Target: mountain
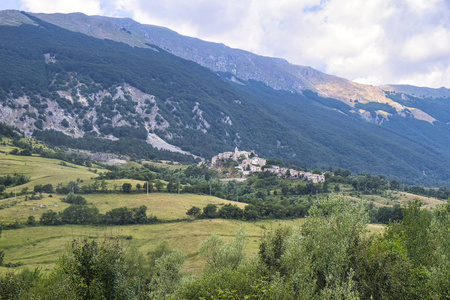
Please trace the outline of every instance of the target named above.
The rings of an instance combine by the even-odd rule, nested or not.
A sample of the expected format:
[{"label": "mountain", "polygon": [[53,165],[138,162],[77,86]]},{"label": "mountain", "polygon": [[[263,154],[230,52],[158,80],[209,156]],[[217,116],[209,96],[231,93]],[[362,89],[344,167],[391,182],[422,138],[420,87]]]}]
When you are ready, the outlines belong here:
[{"label": "mountain", "polygon": [[[420,98],[405,94],[405,90],[391,90],[361,85],[305,67],[291,65],[284,60],[259,56],[240,50],[179,35],[165,28],[139,24],[129,19],[90,17],[81,14],[55,15],[32,14],[15,11],[2,11],[0,15],[0,103],[0,114],[3,121],[39,138],[60,145],[102,151],[119,152],[137,157],[189,160],[191,154],[209,159],[214,154],[238,147],[255,150],[263,157],[279,158],[302,167],[326,169],[331,166],[349,169],[354,172],[381,173],[406,182],[432,185],[450,183],[450,142],[448,97],[443,89],[440,98]],[[341,96],[353,93],[352,99]]]},{"label": "mountain", "polygon": [[[429,122],[434,122],[435,118],[420,110],[400,105],[385,95],[385,88],[360,84],[341,78],[323,73],[310,67],[294,65],[283,59],[259,56],[249,52],[237,49],[232,49],[222,44],[207,42],[194,38],[182,36],[177,33],[166,28],[149,25],[143,25],[130,19],[120,19],[97,16],[89,17],[80,13],[71,14],[33,14],[48,22],[73,31],[80,32],[98,38],[115,40],[139,47],[146,47],[148,43],[157,45],[175,55],[195,62],[217,72],[228,72],[243,80],[254,80],[259,81],[277,90],[284,90],[301,93],[305,90],[311,90],[316,92],[321,96],[340,100],[352,107],[357,103],[366,103],[370,102],[387,103],[396,110],[395,114],[403,116],[406,110],[415,118]],[[386,111],[376,112],[378,119],[386,119]],[[450,98],[450,91],[446,90],[446,96]],[[357,111],[364,117],[365,111]]]}]

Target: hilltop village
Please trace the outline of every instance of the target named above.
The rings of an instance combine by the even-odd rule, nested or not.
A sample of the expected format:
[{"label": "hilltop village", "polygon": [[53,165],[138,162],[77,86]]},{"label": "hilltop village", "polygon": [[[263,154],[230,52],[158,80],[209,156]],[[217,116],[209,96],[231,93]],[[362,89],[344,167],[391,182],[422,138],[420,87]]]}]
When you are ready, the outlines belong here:
[{"label": "hilltop village", "polygon": [[284,177],[294,179],[310,180],[313,183],[325,182],[325,175],[314,174],[310,172],[299,171],[291,168],[282,167],[275,165],[267,166],[267,159],[261,158],[253,151],[241,151],[236,147],[234,152],[224,152],[212,157],[211,162],[211,167],[218,167],[230,161],[234,161],[239,163],[236,167],[243,176],[247,176],[255,172],[267,171],[272,173],[276,173],[279,177]]}]

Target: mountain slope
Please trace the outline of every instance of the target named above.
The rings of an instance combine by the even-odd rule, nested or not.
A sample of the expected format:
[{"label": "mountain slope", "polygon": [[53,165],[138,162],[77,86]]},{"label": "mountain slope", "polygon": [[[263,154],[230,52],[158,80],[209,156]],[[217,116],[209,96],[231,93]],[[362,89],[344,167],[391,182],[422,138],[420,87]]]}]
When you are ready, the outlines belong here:
[{"label": "mountain slope", "polygon": [[[96,16],[89,17],[80,13],[72,14],[33,14],[44,20],[70,30],[83,33],[98,38],[115,40],[139,47],[146,47],[148,43],[154,44],[180,57],[194,61],[214,71],[229,72],[243,80],[254,80],[259,81],[275,89],[291,91],[301,93],[305,90],[311,90],[317,92],[320,96],[337,99],[352,107],[357,103],[366,103],[371,102],[386,103],[395,109],[395,115],[405,116],[404,110],[410,111],[412,116],[430,123],[436,121],[433,117],[422,111],[402,106],[386,97],[383,88],[355,83],[345,79],[323,73],[310,67],[293,65],[282,59],[261,56],[245,51],[237,49],[232,49],[222,44],[207,42],[194,38],[183,36],[166,28],[149,25],[143,25],[130,19],[120,19]],[[386,114],[385,111],[377,113],[379,119],[385,118]]]},{"label": "mountain slope", "polygon": [[[274,89],[256,80],[243,80],[231,72],[215,73],[194,62],[182,59],[151,43],[142,48],[108,40],[102,40],[64,29],[27,14],[20,14],[15,25],[25,16],[28,24],[17,26],[0,26],[0,60],[4,67],[0,69],[0,114],[3,121],[16,126],[27,132],[56,143],[100,150],[124,151],[136,157],[161,157],[148,144],[159,138],[185,151],[208,158],[217,153],[238,147],[256,150],[261,156],[279,158],[309,168],[335,166],[358,172],[383,173],[406,182],[419,182],[432,185],[449,182],[450,152],[446,146],[450,136],[447,128],[440,120],[432,124],[411,117],[413,113],[403,116],[395,115],[395,109],[384,103],[368,103],[352,102],[352,105],[305,90],[299,93]],[[391,111],[390,120],[380,126],[361,117],[359,110],[364,110],[370,118],[376,119],[378,110]],[[425,140],[417,133],[426,134],[439,126],[438,137],[431,135]],[[389,94],[393,102],[405,101],[396,94]],[[59,132],[82,139],[72,140]],[[416,103],[410,100],[405,106]],[[428,142],[435,137],[434,143]],[[386,124],[393,124],[391,129]]]}]

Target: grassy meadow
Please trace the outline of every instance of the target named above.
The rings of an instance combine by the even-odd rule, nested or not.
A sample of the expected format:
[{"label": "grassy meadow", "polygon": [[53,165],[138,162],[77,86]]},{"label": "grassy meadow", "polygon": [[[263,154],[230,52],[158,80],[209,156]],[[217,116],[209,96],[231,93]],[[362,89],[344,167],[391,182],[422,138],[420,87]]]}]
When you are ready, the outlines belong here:
[{"label": "grassy meadow", "polygon": [[[45,271],[51,270],[57,262],[60,256],[66,253],[67,246],[72,240],[87,238],[100,239],[112,237],[122,237],[125,248],[136,248],[144,255],[153,250],[163,241],[167,241],[172,248],[181,248],[187,256],[186,270],[198,274],[202,271],[203,261],[198,252],[199,246],[210,234],[214,233],[222,237],[226,241],[232,239],[236,231],[243,226],[247,233],[247,243],[245,247],[246,254],[250,256],[257,253],[259,244],[265,232],[286,225],[299,226],[304,220],[297,220],[247,222],[217,219],[214,220],[198,220],[190,222],[177,222],[149,225],[111,226],[77,226],[73,225],[59,226],[49,226],[29,227],[20,229],[4,231],[0,243],[0,248],[5,251],[5,262],[10,263],[19,263],[24,264],[16,269],[41,267]],[[0,273],[5,274],[9,268],[0,267]]]},{"label": "grassy meadow", "polygon": [[186,211],[193,206],[196,206],[202,208],[208,204],[214,204],[219,206],[225,204],[234,204],[242,208],[247,204],[238,202],[226,200],[212,196],[189,194],[154,193],[144,194],[99,194],[85,195],[86,200],[90,203],[93,203],[99,210],[101,214],[114,208],[125,206],[132,208],[143,205],[147,206],[147,215],[151,215],[156,216],[158,219],[167,220],[187,219]]},{"label": "grassy meadow", "polygon": [[[55,159],[51,159],[34,156],[24,156],[12,155],[0,152],[0,176],[19,174],[23,174],[31,177],[31,181],[23,185],[16,187],[17,192],[26,187],[31,191],[35,185],[51,183],[55,188],[58,183],[66,183],[70,181],[83,180],[84,183],[88,183],[93,181],[92,179],[98,176],[91,170],[97,169],[100,172],[107,171],[94,166],[90,168],[65,162]],[[10,192],[14,192],[14,187],[10,187],[5,191]]]},{"label": "grassy meadow", "polygon": [[[245,203],[230,201],[212,196],[189,194],[149,193],[148,197],[146,193],[135,194],[111,193],[109,194],[88,194],[82,196],[87,200],[88,204],[94,204],[99,210],[103,214],[113,209],[125,206],[129,208],[139,207],[143,205],[147,206],[147,215],[155,216],[161,220],[170,220],[187,219],[186,211],[193,206],[202,208],[208,204],[214,204],[218,206],[229,203],[235,204],[241,208],[245,207]],[[38,221],[43,212],[50,209],[57,212],[61,212],[70,205],[61,201],[64,195],[59,195],[53,194],[51,198],[48,194],[42,194],[43,198],[40,200],[30,200],[25,201],[25,196],[21,196],[0,200],[0,222],[8,224],[17,221],[25,223],[29,216],[34,216]]]},{"label": "grassy meadow", "polygon": [[[232,220],[215,219],[213,220],[197,220],[189,222],[176,222],[148,225],[110,226],[79,226],[75,225],[30,227],[13,230],[3,231],[3,235],[0,241],[0,248],[5,251],[5,261],[9,263],[22,264],[14,270],[27,268],[32,269],[39,267],[44,271],[50,271],[56,264],[61,256],[66,253],[68,244],[75,239],[82,239],[86,238],[100,240],[112,237],[120,237],[126,249],[136,248],[144,256],[155,249],[161,242],[168,241],[170,248],[181,248],[186,255],[187,259],[184,270],[196,274],[201,274],[204,262],[198,251],[200,244],[214,232],[226,241],[231,240],[238,229],[244,226],[247,237],[244,251],[248,257],[257,254],[261,240],[265,234],[281,226],[288,226],[297,228],[304,223],[304,219],[288,220],[271,220],[252,222],[247,222]],[[380,233],[385,226],[379,225],[368,225],[369,233]],[[9,268],[0,267],[0,274],[5,274]]]},{"label": "grassy meadow", "polygon": [[423,196],[401,191],[389,191],[389,193],[384,195],[361,195],[357,197],[352,195],[352,193],[343,192],[343,194],[348,200],[357,201],[362,201],[372,203],[377,207],[390,206],[396,205],[405,206],[410,202],[416,200],[420,200],[423,204],[422,208],[431,210],[438,205],[446,203],[445,201],[430,197]]}]

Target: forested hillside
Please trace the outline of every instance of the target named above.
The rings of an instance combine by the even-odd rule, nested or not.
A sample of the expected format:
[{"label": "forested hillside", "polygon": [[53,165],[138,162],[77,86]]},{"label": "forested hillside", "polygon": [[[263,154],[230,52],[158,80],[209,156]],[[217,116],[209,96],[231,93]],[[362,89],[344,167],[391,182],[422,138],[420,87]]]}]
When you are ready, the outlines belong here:
[{"label": "forested hillside", "polygon": [[[444,123],[432,124],[412,118],[395,121],[381,127],[364,119],[349,106],[338,100],[323,98],[312,92],[306,91],[302,94],[274,90],[256,81],[240,81],[227,73],[217,74],[193,62],[179,58],[154,45],[149,48],[138,48],[108,40],[102,40],[66,30],[28,15],[38,25],[0,26],[0,60],[2,64],[0,71],[0,112],[3,121],[16,126],[27,133],[55,144],[99,151],[109,150],[139,158],[161,158],[177,160],[193,160],[192,156],[184,155],[188,152],[208,159],[217,153],[237,147],[256,150],[261,156],[282,159],[291,164],[309,168],[341,167],[356,172],[382,173],[405,182],[435,185],[450,182],[450,149],[446,147],[450,133]],[[184,154],[156,150],[150,144],[157,136],[182,150]],[[364,108],[369,111],[378,109],[376,105],[364,104]]]}]

